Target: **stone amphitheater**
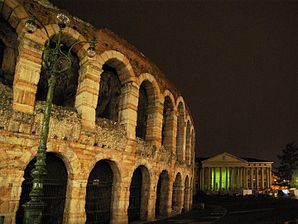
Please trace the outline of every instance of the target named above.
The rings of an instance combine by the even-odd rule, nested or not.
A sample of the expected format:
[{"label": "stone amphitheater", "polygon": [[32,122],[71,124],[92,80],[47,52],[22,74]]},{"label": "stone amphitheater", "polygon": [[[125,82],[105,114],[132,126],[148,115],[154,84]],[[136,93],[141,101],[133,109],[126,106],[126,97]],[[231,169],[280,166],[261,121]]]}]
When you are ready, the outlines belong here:
[{"label": "stone amphitheater", "polygon": [[[72,68],[59,79],[55,90],[47,150],[46,164],[48,173],[45,180],[44,193],[45,208],[43,214],[43,223],[113,223],[117,224],[148,221],[162,218],[188,211],[192,205],[192,197],[194,172],[195,134],[193,118],[189,109],[180,93],[158,68],[132,45],[107,29],[99,29],[69,14],[71,25],[64,30],[62,42],[68,46],[77,41],[91,40],[95,36],[98,40],[95,58],[87,57],[88,44],[79,45],[72,50]],[[25,32],[25,23],[28,18],[29,9],[45,26],[50,36],[55,36],[59,30],[56,21],[56,15],[61,10],[47,2],[28,0],[0,0],[0,159],[0,214],[5,224],[22,223],[24,213],[22,205],[29,200],[29,193],[32,186],[30,172],[33,167],[38,146],[47,90],[47,74],[42,65],[43,48],[48,38],[42,28],[31,34]]]}]

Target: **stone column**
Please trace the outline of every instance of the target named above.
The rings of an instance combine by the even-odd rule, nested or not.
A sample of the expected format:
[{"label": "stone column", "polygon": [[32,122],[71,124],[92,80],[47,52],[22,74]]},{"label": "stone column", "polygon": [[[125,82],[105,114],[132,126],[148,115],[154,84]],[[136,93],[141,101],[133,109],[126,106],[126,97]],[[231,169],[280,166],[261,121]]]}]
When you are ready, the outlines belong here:
[{"label": "stone column", "polygon": [[239,185],[238,189],[241,190],[242,188],[242,167],[239,167],[238,169],[239,173],[238,171],[239,175],[239,180],[238,183],[239,181]]},{"label": "stone column", "polygon": [[205,188],[205,175],[206,169],[203,167],[202,166],[201,173],[201,186],[200,190],[203,190],[204,192]]},{"label": "stone column", "polygon": [[234,188],[234,183],[235,179],[234,174],[235,170],[234,169],[236,168],[232,167],[231,170],[231,186],[230,184],[231,188],[231,191],[233,191],[235,187]]},{"label": "stone column", "polygon": [[[121,92],[119,108],[119,118],[120,124],[124,126],[126,130],[128,139],[135,139],[136,134],[137,114],[138,102],[138,98],[139,92],[137,84],[135,82],[131,81],[124,84],[122,88],[121,87]],[[175,139],[172,140],[175,141]]]},{"label": "stone column", "polygon": [[225,190],[228,191],[228,185],[229,187],[228,183],[229,179],[228,181],[228,169],[230,168],[226,167],[225,170],[226,168],[226,183]]},{"label": "stone column", "polygon": [[254,172],[253,174],[254,170],[251,166],[250,170],[251,172],[251,188],[253,191],[254,187],[254,179],[253,181],[254,177]]},{"label": "stone column", "polygon": [[245,167],[244,170],[245,168],[245,189],[248,189],[248,172],[249,168]]},{"label": "stone column", "polygon": [[269,187],[271,190],[272,181],[272,177],[271,172],[272,174],[271,170],[271,166],[269,169]]},{"label": "stone column", "polygon": [[219,184],[219,190],[221,193],[222,189],[222,167],[218,168],[220,169],[220,173]]},{"label": "stone column", "polygon": [[85,223],[86,219],[85,205],[86,201],[86,191],[87,181],[86,177],[78,177],[74,176],[73,180],[69,180],[68,187],[67,195],[64,212],[64,218],[63,223],[72,224],[76,224]]},{"label": "stone column", "polygon": [[216,167],[211,168],[214,170],[213,177],[213,190],[216,191]]},{"label": "stone column", "polygon": [[259,178],[259,168],[256,168],[256,188],[258,192],[260,187]]},{"label": "stone column", "polygon": [[210,168],[208,167],[206,168],[207,172],[207,176],[206,179],[207,189],[206,187],[207,191],[210,191]]},{"label": "stone column", "polygon": [[264,189],[264,169],[265,168],[261,167],[261,187],[263,191]]}]

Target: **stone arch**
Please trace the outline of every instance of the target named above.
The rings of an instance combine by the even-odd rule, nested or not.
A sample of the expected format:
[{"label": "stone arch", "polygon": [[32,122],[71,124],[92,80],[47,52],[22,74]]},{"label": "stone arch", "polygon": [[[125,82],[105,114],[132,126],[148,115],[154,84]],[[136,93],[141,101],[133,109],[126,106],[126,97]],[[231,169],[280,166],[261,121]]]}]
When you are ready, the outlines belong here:
[{"label": "stone arch", "polygon": [[[97,60],[99,64],[100,70],[98,74],[102,74],[103,70],[102,68],[106,65],[114,69],[115,72],[121,83],[121,86],[119,99],[118,114],[117,119],[121,124],[125,126],[127,133],[128,137],[135,140],[136,117],[137,117],[136,113],[137,103],[138,88],[135,82],[136,77],[128,58],[123,54],[117,51],[113,50],[107,50],[102,53],[98,56],[96,60]],[[97,89],[97,97],[99,94],[100,89]],[[98,100],[96,101],[95,109],[97,107]]]},{"label": "stone arch", "polygon": [[134,172],[131,180],[130,189],[129,205],[128,210],[128,220],[129,222],[138,221],[143,220],[141,221],[146,221],[148,217],[148,209],[150,189],[150,175],[148,169],[144,165],[140,165]]},{"label": "stone arch", "polygon": [[13,0],[7,0],[2,2],[0,6],[1,15],[5,20],[9,22],[10,25],[15,29],[17,34],[20,35],[25,25],[25,23],[28,17],[28,15],[26,11],[22,5],[17,1]]},{"label": "stone arch", "polygon": [[168,209],[169,191],[169,182],[170,180],[168,172],[165,170],[164,170],[160,173],[156,189],[156,197],[155,210],[155,214],[156,218],[159,218],[166,217],[170,214],[168,214]]},{"label": "stone arch", "polygon": [[191,132],[191,127],[190,120],[187,121],[186,130],[186,145],[185,149],[186,147],[185,154],[185,160],[188,165],[190,165],[191,161],[191,157],[192,151],[191,146],[192,148],[191,143],[191,137],[192,139]]},{"label": "stone arch", "polygon": [[182,205],[182,192],[183,188],[182,181],[182,177],[180,172],[179,171],[176,175],[175,181],[173,183],[172,201],[172,210],[173,214],[181,213]]},{"label": "stone arch", "polygon": [[[36,97],[37,87],[40,77],[43,49],[44,44],[48,41],[48,37],[43,29],[39,29],[32,34],[26,33],[21,37],[20,42],[18,61],[16,68],[14,84],[13,89],[13,105],[14,109],[22,112],[33,113],[34,107]],[[73,43],[78,40],[86,40],[83,36],[72,28],[67,27],[63,32],[63,42],[69,46]],[[73,48],[73,52],[76,54],[79,59],[81,67],[80,66],[80,71],[78,76],[82,76],[82,64],[89,60],[86,55],[86,51],[88,47],[88,43],[83,45],[79,45]],[[59,31],[58,25],[54,24],[45,25],[47,29],[50,37],[55,36]],[[76,85],[71,90],[73,93],[75,99],[75,95],[78,93]],[[87,70],[83,70],[84,74]],[[76,78],[76,81],[80,78]]]},{"label": "stone arch", "polygon": [[136,136],[144,140],[151,142],[156,145],[160,145],[161,139],[161,118],[159,115],[160,94],[160,90],[158,85],[155,79],[151,74],[147,73],[142,73],[139,78],[139,97],[138,104],[137,119]]},{"label": "stone arch", "polygon": [[185,179],[184,186],[184,199],[183,210],[186,211],[184,212],[189,211],[190,205],[190,190],[189,179],[188,174]]},{"label": "stone arch", "polygon": [[104,159],[97,162],[94,166],[90,173],[88,180],[86,191],[86,203],[85,208],[87,216],[86,223],[110,223],[114,218],[117,214],[118,205],[119,201],[120,181],[120,173],[116,163],[110,160]]},{"label": "stone arch", "polygon": [[180,100],[177,100],[177,124],[176,143],[176,156],[178,161],[183,161],[185,157],[185,106],[184,101]]},{"label": "stone arch", "polygon": [[113,50],[109,50],[104,52],[98,56],[99,64],[102,68],[102,72],[100,75],[100,86],[98,96],[98,102],[96,108],[96,117],[104,117],[116,121],[121,121],[123,117],[121,113],[126,107],[128,105],[124,105],[127,101],[132,93],[125,91],[127,82],[132,81],[135,76],[131,65],[126,57],[122,53]]},{"label": "stone arch", "polygon": [[[68,174],[67,169],[63,160],[56,153],[48,152],[46,158],[46,164],[47,174],[44,180],[44,186],[43,190],[44,196],[43,201],[45,202],[46,206],[43,213],[42,223],[63,223],[63,217],[65,205],[66,197],[67,186]],[[24,175],[24,180],[22,186],[22,191],[20,199],[19,208],[16,214],[16,223],[22,223],[23,219],[24,211],[22,207],[23,204],[29,201],[29,194],[32,187],[32,178],[30,174],[36,160],[35,158],[30,161],[25,170]]]},{"label": "stone arch", "polygon": [[161,144],[168,150],[174,151],[174,143],[175,139],[174,135],[175,123],[176,122],[175,117],[175,113],[174,98],[170,91],[166,90],[163,95],[164,96],[163,111],[162,133],[162,139]]}]

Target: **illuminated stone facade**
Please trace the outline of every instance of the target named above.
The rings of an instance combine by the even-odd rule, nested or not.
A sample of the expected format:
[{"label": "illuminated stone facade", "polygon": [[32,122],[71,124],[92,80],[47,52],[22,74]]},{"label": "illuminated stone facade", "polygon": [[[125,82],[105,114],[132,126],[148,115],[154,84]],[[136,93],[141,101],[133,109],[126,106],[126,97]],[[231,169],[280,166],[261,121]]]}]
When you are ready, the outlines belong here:
[{"label": "illuminated stone facade", "polygon": [[[47,166],[48,172],[45,183],[46,206],[43,223],[114,223],[118,224],[170,216],[190,209],[192,205],[192,191],[193,185],[195,132],[192,116],[181,94],[165,77],[163,73],[133,46],[106,29],[97,29],[75,17],[71,17],[71,26],[67,27],[62,41],[69,46],[76,41],[91,40],[95,35],[98,40],[95,58],[90,59],[86,55],[87,44],[75,47],[72,52],[73,62],[72,70],[62,76],[54,95],[54,104],[51,116],[49,138],[47,149]],[[4,224],[21,223],[23,218],[22,204],[27,201],[30,188],[30,175],[39,143],[39,137],[45,104],[44,99],[47,88],[47,76],[42,67],[43,46],[48,39],[42,27],[30,35],[24,31],[24,25],[28,17],[28,8],[46,27],[50,36],[55,36],[58,31],[55,19],[59,9],[38,1],[28,0],[0,0],[0,57],[1,61],[0,88],[0,216],[4,216]]]},{"label": "illuminated stone facade", "polygon": [[196,170],[197,175],[196,182],[196,190],[200,190],[205,192],[209,194],[224,194],[241,193],[245,190],[251,189],[253,193],[267,193],[270,191],[272,182],[271,178],[272,168],[272,162],[257,159],[249,158],[238,158],[235,156],[228,153],[224,153],[208,158],[197,158],[196,163]]}]

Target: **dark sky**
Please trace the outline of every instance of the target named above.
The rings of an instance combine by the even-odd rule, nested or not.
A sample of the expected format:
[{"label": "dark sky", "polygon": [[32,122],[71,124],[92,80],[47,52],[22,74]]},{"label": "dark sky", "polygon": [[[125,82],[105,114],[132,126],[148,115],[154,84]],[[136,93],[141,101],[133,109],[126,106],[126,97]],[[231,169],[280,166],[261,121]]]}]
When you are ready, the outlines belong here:
[{"label": "dark sky", "polygon": [[277,161],[277,155],[286,144],[292,141],[298,142],[298,1],[272,1],[207,1],[167,0],[151,1],[71,0],[52,0],[57,6],[86,21],[98,28],[108,28],[137,47],[142,53],[152,60],[181,91],[192,112],[196,124],[197,156],[208,156],[226,151],[239,156],[253,157]]}]

